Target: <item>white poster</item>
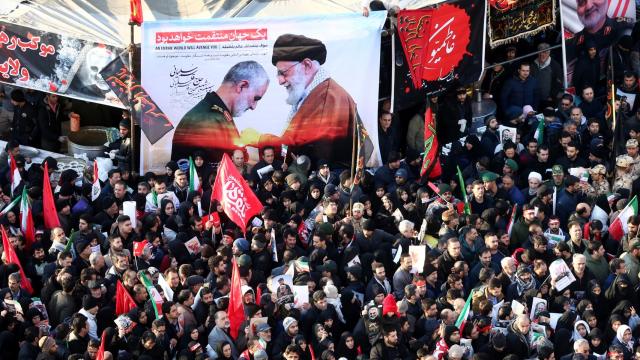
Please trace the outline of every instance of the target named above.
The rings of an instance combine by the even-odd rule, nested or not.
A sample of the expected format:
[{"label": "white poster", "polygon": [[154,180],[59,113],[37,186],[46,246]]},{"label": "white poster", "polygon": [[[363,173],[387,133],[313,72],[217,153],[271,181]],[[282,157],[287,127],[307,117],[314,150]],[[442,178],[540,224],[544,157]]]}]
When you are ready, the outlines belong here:
[{"label": "white poster", "polygon": [[386,17],[386,12],[372,12],[368,18],[358,14],[320,15],[301,17],[257,18],[241,18],[145,22],[143,26],[142,57],[142,85],[167,116],[175,128],[152,145],[143,134],[141,142],[141,167],[143,171],[163,169],[168,160],[185,159],[196,150],[204,151],[209,161],[218,162],[222,153],[241,148],[251,154],[259,154],[255,149],[268,145],[276,146],[276,155],[281,145],[287,145],[289,154],[306,154],[313,160],[328,159],[335,164],[349,164],[351,159],[352,131],[355,122],[360,120],[371,139],[364,148],[368,151],[366,165],[373,166],[379,164],[377,132],[377,109],[380,50],[380,32]]}]

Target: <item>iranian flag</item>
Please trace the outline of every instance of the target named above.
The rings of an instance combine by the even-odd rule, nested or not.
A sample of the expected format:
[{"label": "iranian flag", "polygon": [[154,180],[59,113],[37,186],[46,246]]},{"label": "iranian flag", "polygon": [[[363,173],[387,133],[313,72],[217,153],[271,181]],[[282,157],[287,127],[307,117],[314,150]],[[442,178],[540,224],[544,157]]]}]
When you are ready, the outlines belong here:
[{"label": "iranian flag", "polygon": [[93,169],[93,178],[91,194],[91,198],[92,202],[96,201],[98,198],[101,192],[101,188],[99,178],[99,174],[97,161],[94,160]]},{"label": "iranian flag", "polygon": [[539,122],[535,132],[534,134],[534,138],[536,139],[539,146],[542,145],[544,137],[544,130],[545,122],[543,117]]},{"label": "iranian flag", "polygon": [[455,323],[455,325],[459,330],[461,334],[463,330],[465,325],[465,324],[470,312],[472,300],[472,297],[474,293],[473,289],[467,299],[464,306]]},{"label": "iranian flag", "polygon": [[149,296],[149,300],[153,308],[155,317],[157,320],[162,314],[162,308],[163,300],[160,294],[156,289],[152,282],[144,272],[140,274],[141,281],[147,291]]},{"label": "iranian flag", "polygon": [[202,187],[199,180],[195,165],[192,158],[190,156],[189,159],[189,192],[194,191],[198,191],[196,192],[202,193]]},{"label": "iranian flag", "polygon": [[619,214],[609,227],[609,234],[614,240],[619,241],[624,235],[628,233],[628,227],[627,223],[629,218],[638,214],[638,203],[637,196],[634,196],[632,199],[626,206]]},{"label": "iranian flag", "polygon": [[21,223],[21,230],[25,238],[25,245],[26,249],[30,249],[32,244],[35,242],[35,228],[27,193],[26,186],[23,188],[20,205]]},{"label": "iranian flag", "polygon": [[16,166],[16,162],[13,155],[11,153],[10,155],[10,167],[11,189],[11,196],[14,196],[14,192],[17,187],[18,187],[22,180],[18,167]]},{"label": "iranian flag", "polygon": [[4,216],[5,215],[11,210],[20,202],[21,198],[21,196],[17,197],[13,200],[6,206],[0,212],[0,217]]}]

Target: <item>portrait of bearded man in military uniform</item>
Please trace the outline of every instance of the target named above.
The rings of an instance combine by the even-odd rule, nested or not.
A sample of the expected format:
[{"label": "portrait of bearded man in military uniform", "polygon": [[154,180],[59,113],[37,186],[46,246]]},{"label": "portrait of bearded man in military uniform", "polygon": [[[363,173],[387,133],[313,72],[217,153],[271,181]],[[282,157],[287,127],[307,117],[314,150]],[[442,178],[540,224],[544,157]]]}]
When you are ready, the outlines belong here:
[{"label": "portrait of bearded man in military uniform", "polygon": [[189,158],[197,150],[203,151],[209,161],[217,162],[221,159],[224,152],[230,152],[236,149],[242,149],[246,144],[242,143],[240,134],[233,119],[239,117],[248,110],[255,110],[258,103],[266,92],[269,85],[268,75],[262,65],[254,61],[242,61],[231,67],[216,90],[209,93],[183,116],[176,128],[173,140],[172,159],[176,160]]}]

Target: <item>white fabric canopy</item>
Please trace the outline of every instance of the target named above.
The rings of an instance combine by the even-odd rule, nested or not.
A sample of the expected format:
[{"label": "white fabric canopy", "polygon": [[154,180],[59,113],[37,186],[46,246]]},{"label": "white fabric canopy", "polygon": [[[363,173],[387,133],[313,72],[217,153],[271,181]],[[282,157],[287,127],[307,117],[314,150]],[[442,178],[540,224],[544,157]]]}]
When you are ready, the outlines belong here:
[{"label": "white fabric canopy", "polygon": [[[129,13],[129,0],[0,0],[0,22],[7,22],[46,31],[64,34],[78,38],[125,48],[130,42],[130,30],[128,25]],[[144,21],[158,20],[203,19],[219,17],[258,17],[297,16],[313,14],[329,14],[349,12],[360,12],[361,0],[142,0]],[[442,0],[403,0],[399,3],[408,8],[417,8],[444,1]],[[137,27],[135,42],[140,42],[139,31]]]}]

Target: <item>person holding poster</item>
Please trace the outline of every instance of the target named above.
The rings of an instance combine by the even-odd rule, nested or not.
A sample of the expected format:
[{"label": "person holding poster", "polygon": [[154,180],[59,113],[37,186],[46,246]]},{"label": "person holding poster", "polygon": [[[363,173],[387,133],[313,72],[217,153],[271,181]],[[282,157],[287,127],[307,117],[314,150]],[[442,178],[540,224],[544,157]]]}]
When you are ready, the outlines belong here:
[{"label": "person holding poster", "polygon": [[[351,162],[353,128],[360,119],[355,102],[349,93],[335,81],[323,67],[327,57],[326,45],[319,40],[296,34],[282,34],[276,41],[273,48],[272,63],[276,67],[278,83],[287,90],[288,96],[285,101],[292,106],[287,120],[289,124],[281,137],[281,143],[288,144],[290,153],[307,155],[316,161],[322,158],[329,158],[339,167],[349,167]],[[365,164],[369,160],[371,153],[365,155]],[[373,149],[373,146],[365,146],[366,149]],[[367,136],[367,142],[371,141]]]},{"label": "person holding poster", "polygon": [[228,71],[217,90],[209,93],[183,116],[175,131],[173,142],[172,158],[176,160],[190,157],[196,150],[204,151],[208,159],[219,161],[222,156],[222,152],[242,148],[245,144],[241,144],[240,135],[232,118],[240,116],[249,109],[255,110],[258,102],[265,94],[269,84],[269,80],[265,70],[260,64],[254,61],[244,61],[236,64]]}]

